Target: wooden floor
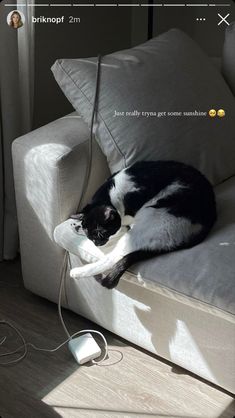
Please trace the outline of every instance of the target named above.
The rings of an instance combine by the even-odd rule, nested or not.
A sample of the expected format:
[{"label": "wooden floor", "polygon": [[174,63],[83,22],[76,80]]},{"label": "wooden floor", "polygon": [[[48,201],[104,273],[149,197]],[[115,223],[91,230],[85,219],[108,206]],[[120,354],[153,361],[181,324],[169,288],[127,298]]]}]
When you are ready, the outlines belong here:
[{"label": "wooden floor", "polygon": [[[14,366],[0,366],[0,418],[56,418],[60,417],[71,418],[75,417],[84,418],[90,417],[115,418],[140,418],[144,417],[185,418],[233,418],[235,414],[235,402],[231,395],[198,379],[179,368],[174,368],[170,365],[116,337],[110,333],[104,331],[109,344],[109,359],[105,361],[103,366],[87,365],[79,367],[65,347],[53,354],[42,353],[31,350],[26,359]],[[28,341],[42,347],[53,348],[65,339],[63,331],[58,318],[56,305],[38,297],[25,290],[22,284],[19,261],[0,263],[0,320],[8,320],[20,330]],[[65,311],[64,316],[73,332],[94,325],[72,313]],[[0,330],[0,342],[6,334],[9,348],[17,347],[21,342],[15,340],[15,334],[2,324]],[[0,354],[4,351],[0,346]]]}]

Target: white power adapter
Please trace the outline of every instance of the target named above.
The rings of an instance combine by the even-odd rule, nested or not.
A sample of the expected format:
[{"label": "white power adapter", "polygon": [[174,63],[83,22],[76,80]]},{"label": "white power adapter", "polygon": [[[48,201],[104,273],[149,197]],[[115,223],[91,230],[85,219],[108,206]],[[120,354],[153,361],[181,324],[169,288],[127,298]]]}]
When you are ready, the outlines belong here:
[{"label": "white power adapter", "polygon": [[83,364],[96,358],[100,356],[101,354],[101,350],[100,348],[93,337],[90,333],[87,333],[83,335],[73,339],[69,340],[68,344],[69,348],[74,357],[79,364]]}]

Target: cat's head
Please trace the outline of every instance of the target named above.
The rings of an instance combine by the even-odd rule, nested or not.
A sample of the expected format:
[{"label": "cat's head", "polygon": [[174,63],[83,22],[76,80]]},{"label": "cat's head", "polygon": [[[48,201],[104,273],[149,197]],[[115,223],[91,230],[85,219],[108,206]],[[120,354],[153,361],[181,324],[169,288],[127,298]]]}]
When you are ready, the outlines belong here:
[{"label": "cat's head", "polygon": [[100,246],[105,245],[108,241],[110,236],[114,235],[121,227],[121,218],[119,214],[116,209],[112,206],[102,205],[97,205],[87,204],[81,212],[76,215],[72,215],[71,218],[80,220],[82,228],[89,239],[93,241],[96,246]]}]

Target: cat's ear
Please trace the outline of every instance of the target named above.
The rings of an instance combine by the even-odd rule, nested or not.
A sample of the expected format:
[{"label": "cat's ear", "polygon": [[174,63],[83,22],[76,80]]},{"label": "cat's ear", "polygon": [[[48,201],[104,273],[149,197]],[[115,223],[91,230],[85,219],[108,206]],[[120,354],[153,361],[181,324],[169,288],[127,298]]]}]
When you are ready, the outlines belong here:
[{"label": "cat's ear", "polygon": [[81,212],[77,214],[73,214],[69,216],[71,217],[69,218],[74,219],[79,221],[83,221],[82,220],[84,216],[85,215]]},{"label": "cat's ear", "polygon": [[106,207],[104,214],[105,218],[105,220],[109,220],[111,221],[115,219],[117,213],[116,210],[111,207]]},{"label": "cat's ear", "polygon": [[85,213],[86,215],[88,211],[89,212],[91,205],[92,204],[87,204],[80,212],[76,214],[72,214],[70,217],[70,218],[75,219],[81,221],[82,221],[85,215]]}]

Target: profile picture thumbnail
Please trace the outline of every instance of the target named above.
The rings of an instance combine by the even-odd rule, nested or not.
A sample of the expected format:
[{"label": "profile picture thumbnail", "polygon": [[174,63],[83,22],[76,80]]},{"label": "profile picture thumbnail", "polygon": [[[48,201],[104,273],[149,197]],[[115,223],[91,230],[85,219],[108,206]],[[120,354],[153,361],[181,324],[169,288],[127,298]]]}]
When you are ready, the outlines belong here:
[{"label": "profile picture thumbnail", "polygon": [[13,10],[15,11],[10,12],[7,17],[7,21],[8,25],[14,29],[18,29],[22,27],[23,26],[25,21],[25,17],[23,13],[17,10]]}]

